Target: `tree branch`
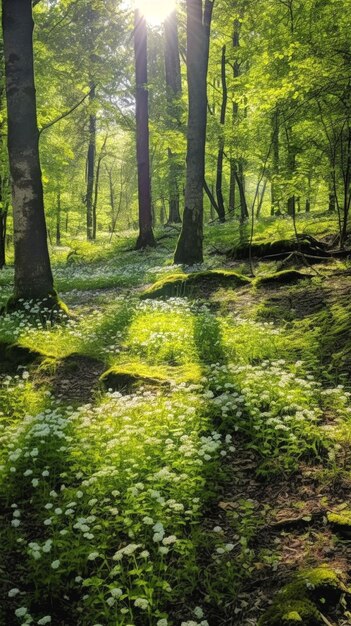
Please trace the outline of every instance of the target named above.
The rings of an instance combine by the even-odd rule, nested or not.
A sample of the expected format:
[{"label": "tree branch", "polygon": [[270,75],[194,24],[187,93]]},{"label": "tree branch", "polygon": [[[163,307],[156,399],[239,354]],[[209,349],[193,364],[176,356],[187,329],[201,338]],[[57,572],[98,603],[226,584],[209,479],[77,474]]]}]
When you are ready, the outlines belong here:
[{"label": "tree branch", "polygon": [[88,93],[83,96],[79,101],[68,110],[64,112],[43,126],[39,129],[39,138],[43,132],[71,114],[72,113],[88,98],[92,91],[92,88]]}]

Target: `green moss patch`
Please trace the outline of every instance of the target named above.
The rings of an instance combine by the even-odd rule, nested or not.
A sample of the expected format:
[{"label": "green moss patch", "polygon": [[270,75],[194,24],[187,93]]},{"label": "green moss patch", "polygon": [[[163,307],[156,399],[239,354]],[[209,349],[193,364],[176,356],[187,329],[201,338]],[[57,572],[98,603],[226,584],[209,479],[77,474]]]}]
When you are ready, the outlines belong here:
[{"label": "green moss patch", "polygon": [[191,293],[192,288],[198,287],[209,288],[215,288],[223,286],[234,287],[239,287],[251,284],[251,279],[234,271],[228,270],[209,270],[209,271],[190,273],[191,274],[180,273],[169,275],[159,280],[141,294],[141,298],[174,297],[188,295]]},{"label": "green moss patch", "polygon": [[346,538],[351,538],[351,510],[345,510],[340,513],[328,512],[327,517],[328,522],[335,531],[341,535]]},{"label": "green moss patch", "polygon": [[26,366],[37,361],[40,361],[50,356],[39,350],[35,350],[32,348],[28,348],[22,345],[9,343],[2,341],[0,344],[0,371],[11,372],[9,371],[14,371],[20,366]]},{"label": "green moss patch", "polygon": [[110,368],[101,375],[100,381],[106,389],[121,390],[132,390],[140,385],[161,386],[167,387],[175,383],[198,383],[202,376],[201,367],[196,364],[187,364],[179,366],[159,365],[147,365],[138,361],[115,365]]},{"label": "green moss patch", "polygon": [[301,280],[310,279],[311,276],[297,270],[292,269],[290,270],[285,270],[266,276],[258,277],[254,283],[256,287],[267,286],[273,286],[286,285],[293,284]]},{"label": "green moss patch", "polygon": [[125,390],[129,391],[140,385],[157,386],[166,386],[170,384],[170,381],[159,373],[155,374],[148,367],[141,365],[137,367],[133,365],[114,366],[101,375],[100,380],[104,387],[108,389],[119,390]]},{"label": "green moss patch", "polygon": [[259,621],[259,626],[294,626],[297,624],[303,624],[303,626],[318,626],[323,623],[323,622],[318,610],[310,600],[293,600],[285,601],[281,599],[275,601],[272,607],[263,615]]},{"label": "green moss patch", "polygon": [[280,626],[282,625],[291,626],[300,622],[305,626],[317,626],[323,622],[318,607],[323,607],[323,610],[328,610],[329,607],[335,607],[339,602],[342,594],[349,594],[348,590],[335,571],[326,565],[323,565],[319,567],[299,572],[291,582],[279,591],[273,602],[272,607],[263,615],[259,621],[259,626]]}]

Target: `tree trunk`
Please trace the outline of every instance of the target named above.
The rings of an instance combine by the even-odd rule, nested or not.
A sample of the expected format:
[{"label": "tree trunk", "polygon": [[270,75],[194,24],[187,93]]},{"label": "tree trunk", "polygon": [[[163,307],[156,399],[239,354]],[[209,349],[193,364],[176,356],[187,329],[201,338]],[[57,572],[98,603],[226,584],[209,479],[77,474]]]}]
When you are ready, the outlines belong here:
[{"label": "tree trunk", "polygon": [[221,133],[219,139],[219,145],[217,158],[216,179],[216,193],[219,212],[219,219],[223,224],[225,221],[225,210],[222,186],[223,182],[223,163],[225,142],[224,137],[224,129],[226,117],[226,110],[228,97],[226,75],[226,45],[222,46],[221,67],[222,99],[220,117]]},{"label": "tree trunk", "polygon": [[343,170],[343,180],[344,184],[343,195],[343,222],[341,236],[341,244],[343,245],[347,237],[348,233],[348,221],[351,199],[351,130],[351,126],[349,126],[347,132],[344,150],[346,154],[342,156]]},{"label": "tree trunk", "polygon": [[308,176],[307,187],[307,194],[305,202],[305,212],[308,213],[310,212],[311,206],[311,193],[312,193],[311,189],[312,185],[311,186],[312,180],[312,176],[311,172]]},{"label": "tree trunk", "polygon": [[335,195],[334,190],[330,190],[329,192],[328,201],[328,210],[331,212],[335,212],[336,208],[336,199]]},{"label": "tree trunk", "polygon": [[105,168],[107,172],[109,183],[109,196],[111,211],[111,233],[113,234],[115,226],[116,217],[115,202],[115,193],[113,181],[113,171],[112,166],[108,169],[105,165]]},{"label": "tree trunk", "polygon": [[1,268],[2,270],[6,263],[6,232],[7,216],[7,212],[4,211],[0,212],[0,270]]},{"label": "tree trunk", "polygon": [[56,216],[56,245],[60,247],[61,241],[61,192],[59,189],[57,195]]},{"label": "tree trunk", "polygon": [[149,113],[148,109],[147,70],[147,26],[145,18],[139,10],[135,10],[134,44],[135,60],[136,84],[136,132],[137,154],[138,180],[139,216],[139,235],[136,244],[136,249],[142,249],[150,246],[155,247],[156,243],[152,228],[151,190],[150,173],[149,146]]},{"label": "tree trunk", "polygon": [[214,209],[219,217],[219,208],[216,202],[214,195],[213,185],[211,185],[211,190],[209,187],[205,179],[204,180],[204,190],[210,202],[211,220],[213,219],[214,220],[215,219],[213,211]]},{"label": "tree trunk", "polygon": [[[295,168],[295,154],[294,150],[290,147],[288,147],[288,171],[290,176],[294,174]],[[293,216],[295,215],[296,209],[296,196],[293,194],[288,198],[287,203],[287,211],[288,215]]]},{"label": "tree trunk", "polygon": [[289,197],[287,201],[287,212],[289,216],[293,216],[295,215],[296,205],[296,199],[294,194],[293,196]]},{"label": "tree trunk", "polygon": [[233,158],[230,158],[230,173],[229,194],[229,212],[231,213],[235,213],[236,180],[235,177],[235,162]]},{"label": "tree trunk", "polygon": [[98,159],[97,164],[96,170],[95,181],[94,198],[92,211],[93,215],[93,240],[96,241],[97,229],[97,207],[99,190],[99,186],[101,166],[102,160],[106,156],[105,149],[108,137],[107,134],[104,139]]},{"label": "tree trunk", "polygon": [[249,215],[248,210],[246,198],[245,185],[245,180],[242,161],[239,160],[238,168],[235,168],[235,174],[236,182],[238,187],[240,199],[240,221],[242,222],[248,219]]},{"label": "tree trunk", "polygon": [[87,230],[87,239],[91,241],[95,239],[94,234],[94,223],[93,200],[95,169],[96,145],[96,115],[93,110],[96,94],[96,88],[94,84],[91,84],[91,89],[89,97],[90,114],[89,115],[89,141],[87,159],[87,181],[86,204]]},{"label": "tree trunk", "polygon": [[265,178],[263,184],[262,190],[260,194],[259,195],[259,199],[257,207],[256,216],[258,218],[260,217],[263,203],[265,193],[267,185],[267,178]]},{"label": "tree trunk", "polygon": [[203,262],[203,186],[205,170],[205,153],[207,110],[207,73],[208,65],[210,28],[213,4],[210,0],[205,0],[204,9],[202,0],[187,0],[187,71],[189,104],[187,138],[187,163],[185,197],[185,205],[182,229],[175,253],[175,263],[184,263],[190,265]]},{"label": "tree trunk", "polygon": [[9,179],[6,160],[4,156],[5,151],[4,138],[6,135],[5,94],[4,65],[4,57],[3,42],[0,40],[0,115],[1,119],[0,128],[0,150],[2,157],[3,165],[1,169],[0,186],[0,270],[6,265],[6,229],[8,208],[9,202],[8,195]]},{"label": "tree trunk", "polygon": [[[164,22],[165,43],[164,52],[167,95],[167,110],[168,124],[171,129],[179,130],[181,127],[181,105],[180,100],[182,91],[178,31],[176,11],[174,9]],[[169,216],[168,223],[180,223],[181,219],[180,214],[179,183],[182,167],[179,166],[176,155],[173,154],[172,149],[168,146],[168,176],[169,198]]]},{"label": "tree trunk", "polygon": [[[290,182],[295,173],[296,165],[296,149],[293,143],[292,132],[292,128],[286,125],[285,130],[287,145],[287,175]],[[296,197],[294,193],[291,193],[291,195],[287,200],[287,212],[289,216],[295,217],[296,211]],[[291,187],[291,181],[290,184]]]},{"label": "tree trunk", "polygon": [[[244,215],[247,211],[247,217],[248,215],[244,187],[244,177],[238,184],[238,163],[231,153],[230,160],[230,172],[229,195],[229,211],[235,214],[236,206],[236,186],[238,187],[241,210],[241,221],[245,219]],[[233,73],[234,83],[240,76],[240,64],[237,56],[240,45],[240,20],[234,19],[232,43],[235,57],[233,67]],[[234,129],[239,120],[239,108],[235,98],[235,92],[234,90],[232,101],[233,99],[232,110],[232,128]],[[243,176],[243,167],[241,163],[241,170]],[[242,205],[242,201],[244,198],[244,205]]]},{"label": "tree trunk", "polygon": [[276,108],[273,114],[272,119],[272,147],[273,155],[272,162],[271,185],[271,215],[274,216],[278,212],[279,208],[279,194],[276,179],[279,173],[279,112],[277,108]]},{"label": "tree trunk", "polygon": [[14,299],[46,299],[54,294],[53,281],[47,243],[47,232],[45,220],[42,181],[39,154],[33,62],[33,43],[32,39],[33,25],[31,0],[2,0],[2,17],[4,44],[8,122],[8,141],[9,161],[12,180],[12,195],[14,230],[15,264],[15,278]]}]

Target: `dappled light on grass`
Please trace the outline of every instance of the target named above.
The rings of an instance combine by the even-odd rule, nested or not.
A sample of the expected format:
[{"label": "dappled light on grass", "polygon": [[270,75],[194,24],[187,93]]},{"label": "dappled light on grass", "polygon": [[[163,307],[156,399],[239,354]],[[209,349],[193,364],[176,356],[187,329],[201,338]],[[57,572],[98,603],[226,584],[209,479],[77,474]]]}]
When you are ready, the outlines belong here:
[{"label": "dappled light on grass", "polygon": [[[230,294],[225,289],[214,290],[210,305],[191,296],[141,301],[137,292],[95,290],[103,264],[100,257],[93,291],[83,290],[91,285],[90,264],[77,266],[76,276],[83,291],[69,293],[74,315],[56,326],[44,323],[35,311],[14,313],[0,319],[0,339],[36,350],[41,358],[0,377],[0,495],[3,513],[0,548],[9,573],[0,590],[5,601],[0,610],[0,622],[50,624],[62,619],[77,626],[118,625],[158,626],[213,625],[217,619],[231,619],[229,611],[260,559],[271,574],[279,563],[279,555],[267,547],[257,553],[251,544],[263,522],[252,501],[243,494],[234,511],[230,507],[226,525],[210,522],[227,481],[237,480],[236,467],[242,457],[256,464],[248,471],[260,477],[262,489],[270,476],[274,481],[298,471],[300,463],[322,464],[327,472],[334,472],[339,447],[349,441],[350,395],[328,371],[320,372],[320,359],[333,341],[338,352],[349,333],[347,307],[329,307],[300,319],[272,317],[270,296],[250,287]],[[57,377],[70,354],[97,359],[101,367],[93,380],[92,401],[55,397],[52,373]],[[154,253],[143,258],[132,253],[114,265],[116,281],[152,282],[173,271],[164,254]],[[129,374],[134,384],[113,388],[98,379],[102,371]],[[326,327],[335,321],[329,334],[316,327],[322,320]],[[69,281],[69,268],[63,267],[63,279]],[[240,312],[230,310],[243,298]],[[70,385],[70,369],[63,369]]]},{"label": "dappled light on grass", "polygon": [[147,301],[139,305],[137,313],[129,329],[128,345],[132,352],[138,353],[151,363],[163,362],[172,365],[178,365],[193,362],[196,358],[196,349],[193,338],[194,328],[194,317],[189,304],[181,299],[171,299],[171,302]]}]

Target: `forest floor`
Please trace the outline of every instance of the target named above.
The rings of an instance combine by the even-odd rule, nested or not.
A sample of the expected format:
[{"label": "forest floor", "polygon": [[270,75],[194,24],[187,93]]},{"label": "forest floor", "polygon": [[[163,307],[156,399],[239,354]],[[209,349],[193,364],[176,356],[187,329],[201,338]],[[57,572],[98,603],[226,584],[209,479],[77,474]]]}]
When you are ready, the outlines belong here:
[{"label": "forest floor", "polygon": [[[109,244],[79,244],[54,250],[54,270],[60,292],[71,313],[57,325],[45,321],[36,308],[0,318],[0,625],[49,624],[56,626],[257,626],[325,625],[344,626],[351,623],[349,589],[351,570],[351,262],[329,261],[313,267],[299,267],[304,276],[293,282],[240,283],[239,279],[203,278],[195,284],[174,283],[168,297],[152,297],[145,289],[184,270],[170,264],[176,234],[171,231],[155,251],[130,252],[131,237]],[[239,235],[236,223],[208,228],[205,264],[196,270],[235,270],[240,276],[251,274],[247,263],[229,261],[217,252],[236,245]],[[326,214],[299,218],[298,230],[322,238],[336,231],[334,220]],[[290,219],[260,222],[256,238],[267,241],[292,235]],[[0,273],[3,303],[11,292],[12,268]],[[279,267],[275,262],[256,262],[256,276],[273,275]]]}]

